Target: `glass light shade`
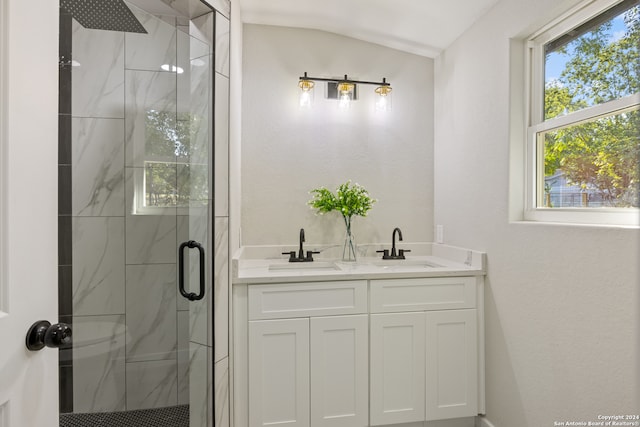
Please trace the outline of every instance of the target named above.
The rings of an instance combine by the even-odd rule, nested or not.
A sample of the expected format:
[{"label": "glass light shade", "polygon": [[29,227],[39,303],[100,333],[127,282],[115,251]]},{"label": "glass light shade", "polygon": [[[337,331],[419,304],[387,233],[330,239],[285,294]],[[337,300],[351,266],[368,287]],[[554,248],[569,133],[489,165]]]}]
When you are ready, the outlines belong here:
[{"label": "glass light shade", "polygon": [[389,86],[380,86],[375,89],[376,96],[375,105],[376,111],[391,111],[391,106],[392,96],[391,98],[392,88]]},{"label": "glass light shade", "polygon": [[304,80],[304,79],[299,82],[300,93],[299,96],[299,104],[301,108],[310,108],[313,102],[314,94],[314,82],[310,80]]},{"label": "glass light shade", "polygon": [[355,85],[352,83],[344,82],[340,82],[337,87],[338,93],[339,107],[344,109],[348,109],[350,107],[351,101],[354,97],[354,93]]}]

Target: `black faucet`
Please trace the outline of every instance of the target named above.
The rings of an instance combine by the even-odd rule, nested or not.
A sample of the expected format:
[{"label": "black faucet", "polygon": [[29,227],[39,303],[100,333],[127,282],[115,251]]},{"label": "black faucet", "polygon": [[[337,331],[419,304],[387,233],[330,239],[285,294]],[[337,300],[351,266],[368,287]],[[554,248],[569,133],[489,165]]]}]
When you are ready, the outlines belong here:
[{"label": "black faucet", "polygon": [[396,232],[398,235],[399,241],[403,241],[402,232],[397,226],[393,231],[392,236],[392,246],[390,255],[388,249],[375,251],[379,253],[383,253],[382,259],[389,260],[406,259],[404,254],[411,251],[410,250],[400,249],[396,253]]},{"label": "black faucet", "polygon": [[311,255],[321,253],[318,251],[307,251],[306,256],[304,255],[303,244],[305,241],[305,233],[303,228],[301,227],[299,237],[299,250],[296,258],[296,251],[282,252],[283,255],[289,255],[289,262],[310,262],[315,261]]},{"label": "black faucet", "polygon": [[298,257],[299,259],[303,259],[304,257],[303,246],[303,242],[305,242],[305,233],[303,228],[300,229],[299,240],[299,250]]}]

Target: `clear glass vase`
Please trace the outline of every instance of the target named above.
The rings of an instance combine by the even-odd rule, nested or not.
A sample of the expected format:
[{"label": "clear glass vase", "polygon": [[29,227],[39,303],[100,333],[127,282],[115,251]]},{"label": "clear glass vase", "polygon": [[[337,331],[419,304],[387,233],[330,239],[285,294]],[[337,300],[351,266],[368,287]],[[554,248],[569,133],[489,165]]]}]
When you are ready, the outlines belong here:
[{"label": "clear glass vase", "polygon": [[344,240],[342,260],[348,262],[356,262],[356,246],[355,237],[352,232],[351,227],[351,217],[343,217],[345,222],[346,228]]}]

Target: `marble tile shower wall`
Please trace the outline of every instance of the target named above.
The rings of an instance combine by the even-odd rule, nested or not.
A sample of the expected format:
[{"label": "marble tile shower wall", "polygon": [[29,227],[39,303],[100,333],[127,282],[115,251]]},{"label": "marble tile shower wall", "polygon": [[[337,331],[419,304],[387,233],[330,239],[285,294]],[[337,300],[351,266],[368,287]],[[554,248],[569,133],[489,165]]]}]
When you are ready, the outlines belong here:
[{"label": "marble tile shower wall", "polygon": [[[71,136],[72,238],[72,301],[74,336],[73,363],[73,412],[120,411],[185,404],[196,396],[211,402],[209,392],[215,392],[217,425],[228,425],[228,115],[228,18],[218,13],[206,15],[192,22],[189,29],[200,41],[164,21],[135,9],[135,13],[149,34],[143,35],[84,29],[73,20],[72,45],[73,59],[81,65],[72,70]],[[193,153],[205,153],[177,161],[190,163],[191,180],[195,174],[209,175],[208,162],[215,163],[214,191],[191,207],[187,216],[184,208],[166,207],[144,212],[140,198],[145,160],[153,160],[145,151],[145,111],[177,111],[177,120],[189,120],[189,115],[203,117],[211,114],[212,104],[216,115],[214,128],[205,122],[191,131],[190,143]],[[176,250],[181,241],[199,240],[206,247],[211,238],[214,261],[206,274],[213,279],[213,288],[206,293],[214,296],[215,308],[209,297],[196,305],[188,302],[177,294]],[[177,64],[187,72],[181,74],[159,71],[159,64]],[[210,405],[204,405],[205,412],[190,414],[204,423],[213,416]],[[210,62],[215,61],[215,100],[206,85],[212,80]],[[215,311],[215,347],[210,324]],[[216,153],[211,153],[207,143],[212,135]],[[212,355],[215,359],[215,371],[207,368]],[[215,233],[207,226],[213,218]],[[183,176],[178,169],[176,178],[179,183]],[[187,274],[190,282],[196,275]]]}]

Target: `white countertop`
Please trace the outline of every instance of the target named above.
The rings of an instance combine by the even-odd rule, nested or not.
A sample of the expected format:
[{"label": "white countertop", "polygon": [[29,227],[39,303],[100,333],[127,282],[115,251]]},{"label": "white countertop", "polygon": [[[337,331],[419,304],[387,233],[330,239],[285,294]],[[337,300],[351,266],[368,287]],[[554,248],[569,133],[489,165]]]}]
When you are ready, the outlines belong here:
[{"label": "white countertop", "polygon": [[[357,262],[344,262],[339,259],[329,257],[315,256],[313,262],[288,262],[288,258],[280,254],[294,249],[280,246],[242,247],[232,261],[233,284],[248,284],[271,283],[377,279],[485,275],[486,253],[466,249],[431,243],[403,244],[404,248],[411,248],[413,256],[408,254],[405,260],[382,260],[380,256],[359,256]],[[375,253],[375,245],[370,245],[368,253]]]}]

